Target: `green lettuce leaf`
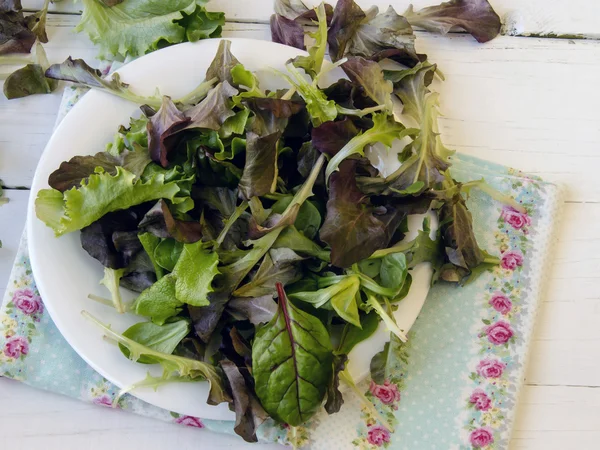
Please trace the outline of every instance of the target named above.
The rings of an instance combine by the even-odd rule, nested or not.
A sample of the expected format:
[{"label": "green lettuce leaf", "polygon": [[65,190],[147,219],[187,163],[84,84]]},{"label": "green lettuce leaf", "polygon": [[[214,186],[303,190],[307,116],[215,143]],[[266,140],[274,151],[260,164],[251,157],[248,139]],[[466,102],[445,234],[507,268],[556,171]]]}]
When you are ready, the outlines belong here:
[{"label": "green lettuce leaf", "polygon": [[75,31],[85,31],[93,42],[99,47],[99,58],[123,60],[127,57],[141,56],[162,46],[182,42],[186,40],[192,41],[204,37],[219,37],[224,21],[223,14],[207,14],[203,6],[206,2],[202,0],[174,0],[166,2],[162,0],[128,0],[109,8],[98,0],[83,0],[83,15]]},{"label": "green lettuce leaf", "polygon": [[176,279],[172,274],[167,274],[150,287],[141,293],[132,305],[132,309],[136,314],[150,318],[152,322],[158,325],[163,325],[167,319],[180,313],[183,307],[183,303],[176,299],[175,288]]},{"label": "green lettuce leaf", "polygon": [[212,284],[214,278],[219,272],[217,268],[218,262],[218,254],[205,248],[205,244],[200,241],[192,244],[185,244],[172,274],[176,278],[175,291],[176,298],[182,302],[194,306],[204,306],[209,305],[208,294],[214,291]]},{"label": "green lettuce leaf", "polygon": [[[142,322],[135,324],[122,333],[123,336],[160,353],[168,354],[172,354],[179,343],[186,337],[190,330],[190,325],[188,321],[184,319],[180,319],[163,325],[158,325],[152,322]],[[136,361],[145,364],[157,364],[158,360],[143,355]],[[119,347],[126,357],[130,356],[126,346],[120,344]]]},{"label": "green lettuce leaf", "polygon": [[141,203],[162,198],[173,200],[181,189],[178,182],[165,182],[164,174],[158,174],[146,181],[139,179],[132,173],[118,166],[115,176],[100,170],[87,178],[79,187],[68,190],[63,193],[54,189],[43,189],[39,191],[35,203],[37,217],[54,230],[55,235],[59,236],[82,228],[91,224],[109,212],[128,208]]},{"label": "green lettuce leaf", "polygon": [[309,36],[315,40],[313,44],[308,49],[309,56],[298,56],[292,60],[294,66],[302,69],[314,79],[316,78],[321,71],[326,51],[327,51],[327,40],[328,30],[326,12],[324,3],[322,3],[315,9],[317,17],[317,30],[314,32],[308,32]]}]

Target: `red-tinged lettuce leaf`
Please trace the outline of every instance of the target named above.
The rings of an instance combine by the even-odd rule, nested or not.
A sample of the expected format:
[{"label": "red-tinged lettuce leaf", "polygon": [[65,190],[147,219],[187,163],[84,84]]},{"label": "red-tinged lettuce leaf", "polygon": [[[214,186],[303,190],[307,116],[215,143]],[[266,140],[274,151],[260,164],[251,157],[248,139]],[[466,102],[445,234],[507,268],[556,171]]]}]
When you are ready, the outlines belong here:
[{"label": "red-tinged lettuce leaf", "polygon": [[[322,2],[314,11],[316,14],[317,29],[313,32],[309,32],[308,35],[314,39],[314,43],[308,47],[309,56],[298,56],[291,61],[296,68],[301,68],[314,79],[321,71],[322,66],[327,48],[327,39],[328,31],[326,15],[326,11]],[[299,91],[302,96],[302,90]]]},{"label": "red-tinged lettuce leaf", "polygon": [[385,78],[393,83],[394,88],[394,92],[403,103],[403,113],[411,117],[420,125],[422,121],[425,113],[425,101],[427,96],[430,92],[429,87],[433,80],[437,66],[423,61],[412,68],[397,71],[391,70],[384,71]]},{"label": "red-tinged lettuce leaf", "polygon": [[274,300],[272,294],[271,294],[253,298],[232,298],[227,305],[226,310],[235,320],[247,320],[255,326],[269,322],[277,312],[277,304]]},{"label": "red-tinged lettuce leaf", "polygon": [[48,180],[49,186],[61,192],[64,192],[74,187],[80,186],[82,181],[95,173],[96,169],[100,167],[107,173],[114,175],[119,165],[134,174],[138,177],[142,175],[147,165],[151,162],[147,150],[134,143],[134,151],[123,150],[118,158],[106,152],[100,152],[95,155],[83,156],[75,156],[68,161],[62,162],[58,169],[51,173]]},{"label": "red-tinged lettuce leaf", "polygon": [[234,427],[234,431],[247,442],[257,442],[256,430],[269,416],[263,408],[256,396],[251,382],[244,377],[241,372],[239,367],[231,361],[226,359],[220,361],[219,364],[225,375],[227,382],[229,393],[233,400],[229,404],[230,410],[235,411],[236,419]]},{"label": "red-tinged lettuce leaf", "polygon": [[188,311],[192,322],[193,328],[197,336],[205,343],[209,342],[220,320],[224,310],[229,300],[229,294],[224,292],[212,292],[208,294],[209,305],[200,307],[188,305]]},{"label": "red-tinged lettuce leaf", "polygon": [[249,199],[256,196],[262,196],[274,192],[276,185],[278,173],[277,158],[278,152],[277,147],[281,132],[276,132],[264,136],[260,136],[252,132],[248,132],[246,136],[247,147],[246,152],[246,161],[241,179],[239,183],[239,190],[244,199]]},{"label": "red-tinged lettuce leaf", "polygon": [[385,79],[381,67],[377,62],[371,61],[361,57],[350,57],[341,67],[353,83],[361,87],[365,95],[375,102],[375,104],[383,106],[385,110],[391,111],[393,107],[392,100],[392,94],[394,87],[391,81]]},{"label": "red-tinged lettuce leaf", "polygon": [[303,50],[305,49],[304,38],[304,29],[300,23],[277,14],[271,15],[270,23],[271,35],[272,41],[297,48]]},{"label": "red-tinged lettuce leaf", "polygon": [[238,90],[231,86],[228,81],[223,81],[210,91],[205,99],[195,106],[185,111],[185,115],[191,120],[184,129],[192,129],[196,128],[209,129],[218,131],[226,120],[236,114],[232,109],[231,97],[238,95]]},{"label": "red-tinged lettuce leaf", "polygon": [[168,152],[173,149],[173,145],[167,145],[167,139],[179,130],[184,127],[186,123],[190,121],[190,118],[185,116],[175,105],[169,96],[163,96],[162,104],[158,111],[151,116],[147,124],[148,140],[148,144],[150,155],[153,161],[159,163],[166,168],[168,164],[167,156]]},{"label": "red-tinged lettuce leaf", "polygon": [[334,10],[328,36],[329,50],[329,54],[334,62],[344,57],[348,43],[354,36],[361,23],[366,19],[366,15],[360,6],[359,6],[352,0],[338,0]]},{"label": "red-tinged lettuce leaf", "polygon": [[304,109],[304,104],[300,101],[271,98],[252,98],[246,100],[244,103],[253,114],[250,127],[251,131],[261,136],[278,132],[283,133],[287,126],[290,118]]},{"label": "red-tinged lettuce leaf", "polygon": [[473,228],[473,221],[472,216],[460,191],[449,201],[445,202],[439,210],[440,230],[445,250],[445,256],[446,264],[440,269],[440,278],[446,281],[464,284],[471,281],[486,270],[495,267],[500,261],[480,248],[477,242]]},{"label": "red-tinged lettuce leaf", "polygon": [[174,218],[165,200],[159,200],[145,215],[139,224],[139,228],[145,232],[149,232],[158,237],[165,238],[173,237],[177,242],[188,243],[193,243],[202,239],[203,235],[203,227],[200,222],[192,221],[185,221]]},{"label": "red-tinged lettuce leaf", "polygon": [[446,34],[454,27],[463,29],[470,33],[478,42],[483,43],[495,38],[499,34],[501,27],[501,20],[487,0],[452,0],[436,6],[430,6],[415,12],[411,4],[403,15],[412,25],[423,28],[429,31]]},{"label": "red-tinged lettuce leaf", "polygon": [[225,39],[220,41],[217,52],[206,73],[206,79],[210,80],[216,77],[219,82],[227,81],[229,84],[233,84],[231,70],[241,62],[230,52],[231,41]]},{"label": "red-tinged lettuce leaf", "polygon": [[[317,16],[315,8],[308,8],[302,0],[275,0],[274,9],[276,14],[286,17],[287,19],[296,20],[301,23],[306,24],[312,24],[312,21],[317,21]],[[328,23],[330,21],[333,14],[333,7],[328,4],[324,5]]]},{"label": "red-tinged lettuce leaf", "polygon": [[345,120],[334,122],[332,120],[312,129],[312,145],[319,151],[331,157],[335,156],[348,142],[359,134],[359,131],[350,119],[343,119]]},{"label": "red-tinged lettuce leaf", "polygon": [[385,224],[376,215],[377,211],[385,213],[385,209],[378,209],[371,204],[368,198],[358,188],[356,182],[356,161],[346,160],[339,166],[340,170],[332,175],[330,181],[330,195],[327,204],[327,215],[319,233],[321,240],[327,243],[331,248],[331,261],[334,266],[345,268],[363,259],[367,258],[375,251],[387,245],[388,241]]},{"label": "red-tinged lettuce leaf", "polygon": [[424,57],[417,54],[414,47],[415,37],[412,28],[407,20],[401,16],[390,6],[386,12],[373,16],[373,13],[363,21],[347,45],[347,54],[358,56],[377,61],[388,58],[410,67],[418,63]]},{"label": "red-tinged lettuce leaf", "polygon": [[0,4],[0,55],[15,53],[29,53],[36,39],[36,35],[28,27],[22,12],[21,3],[16,1],[10,1],[6,0]]},{"label": "red-tinged lettuce leaf", "polygon": [[46,78],[44,74],[45,70],[40,64],[27,64],[26,66],[19,69],[9,75],[4,82],[3,91],[7,99],[23,98],[30,95],[39,94],[47,94],[53,92],[59,84],[54,80]]},{"label": "red-tinged lettuce leaf", "polygon": [[48,43],[48,37],[46,31],[46,22],[48,10],[48,5],[47,3],[43,9],[25,17],[25,21],[26,25],[36,36],[39,41],[43,43]]},{"label": "red-tinged lettuce leaf", "polygon": [[[80,238],[82,247],[86,252],[106,267],[113,269],[120,269],[128,267],[134,255],[142,249],[142,245],[137,236],[137,230],[138,224],[151,205],[146,204],[133,207],[125,210],[108,213],[98,220],[81,230]],[[134,232],[133,239],[127,239],[128,235],[124,233]]]},{"label": "red-tinged lettuce leaf", "polygon": [[344,354],[340,355],[334,355],[333,370],[333,374],[327,389],[327,399],[324,407],[328,414],[333,414],[339,412],[344,402],[342,393],[339,389],[339,374],[344,370],[348,360],[348,356]]}]

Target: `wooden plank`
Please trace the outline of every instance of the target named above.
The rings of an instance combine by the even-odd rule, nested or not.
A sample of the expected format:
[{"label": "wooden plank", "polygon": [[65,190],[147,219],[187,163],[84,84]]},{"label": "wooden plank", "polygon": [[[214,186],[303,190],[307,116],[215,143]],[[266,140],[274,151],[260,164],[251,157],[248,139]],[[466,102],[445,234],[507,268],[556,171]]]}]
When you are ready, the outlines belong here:
[{"label": "wooden plank", "polygon": [[[489,0],[491,4],[504,22],[508,33],[516,35],[579,35],[596,38],[600,37],[600,2],[585,0],[572,0],[568,2],[557,0]],[[273,0],[255,0],[243,4],[238,0],[211,0],[206,8],[213,11],[223,11],[228,19],[235,21],[267,22],[273,11]],[[387,0],[356,0],[364,9],[376,4],[382,11],[392,4],[399,14],[403,13],[409,4],[415,5],[415,9],[437,4],[442,1],[430,0],[395,1]],[[79,13],[82,7],[81,2],[76,2],[65,0],[51,5],[52,11]],[[22,0],[24,7],[28,9],[37,10],[42,7],[44,0]],[[307,5],[317,5],[319,0],[305,0]],[[334,4],[335,0],[328,2]]]},{"label": "wooden plank", "polygon": [[[600,201],[600,185],[597,181],[597,168],[600,163],[600,110],[593,105],[600,103],[600,91],[590,88],[600,77],[600,43],[595,41],[578,41],[503,37],[484,45],[478,45],[467,36],[441,37],[419,32],[417,44],[420,51],[428,53],[431,60],[438,63],[447,79],[440,87],[442,118],[440,124],[442,136],[447,146],[462,152],[520,168],[549,180],[569,184],[568,201]],[[15,101],[0,100],[0,176],[8,186],[29,186],[37,161],[52,130],[60,96],[56,94],[48,96],[37,96]],[[50,43],[46,46],[49,57],[53,62],[64,60],[68,55],[90,59],[95,53],[92,45],[83,35],[72,34],[72,27],[78,20],[76,16],[54,15],[49,20]],[[268,27],[258,24],[227,24],[224,36],[269,39]]]},{"label": "wooden plank", "polygon": [[[0,378],[0,420],[2,430],[12,431],[0,433],[0,449],[27,450],[38,448],[57,450],[103,448],[165,449],[192,450],[200,449],[231,450],[236,449],[253,450],[281,450],[282,446],[274,445],[248,444],[236,436],[229,436],[168,423],[126,412],[98,406],[47,392],[37,390],[12,380]],[[91,438],[95,444],[90,445]]]},{"label": "wooden plank", "polygon": [[26,216],[27,203],[29,196],[29,191],[19,190],[4,190],[5,197],[9,199],[9,203],[0,206],[0,238],[2,242],[2,248],[0,248],[0,304],[2,301],[9,278],[10,273],[18,248],[22,232],[25,224]]}]

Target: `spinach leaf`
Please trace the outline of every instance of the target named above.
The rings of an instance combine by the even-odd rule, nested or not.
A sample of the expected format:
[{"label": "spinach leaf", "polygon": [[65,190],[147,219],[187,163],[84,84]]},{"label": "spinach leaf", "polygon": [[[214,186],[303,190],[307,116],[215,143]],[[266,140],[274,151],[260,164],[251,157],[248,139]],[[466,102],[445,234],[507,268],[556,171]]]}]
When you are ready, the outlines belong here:
[{"label": "spinach leaf", "polygon": [[181,254],[183,248],[183,244],[171,238],[167,238],[162,240],[154,249],[154,259],[159,266],[168,271],[172,272]]},{"label": "spinach leaf", "polygon": [[280,233],[273,245],[272,248],[288,248],[300,254],[312,256],[326,262],[330,262],[330,252],[326,250],[300,232],[293,226],[288,226]]},{"label": "spinach leaf", "polygon": [[352,324],[348,323],[344,325],[339,344],[335,350],[335,354],[340,355],[349,354],[352,349],[359,343],[368,338],[377,330],[379,323],[379,316],[374,312],[362,315],[360,321],[361,327],[358,327]]},{"label": "spinach leaf", "polygon": [[154,268],[156,274],[156,278],[159,279],[164,275],[164,271],[163,267],[159,265],[155,257],[154,253],[161,240],[157,237],[150,233],[139,233],[138,237],[144,249],[151,261]]},{"label": "spinach leaf", "polygon": [[328,332],[319,320],[295,307],[287,298],[282,285],[278,284],[279,307],[276,316],[267,324],[258,328],[252,349],[253,369],[257,395],[266,411],[275,419],[293,426],[303,423],[318,411],[326,393],[333,369],[333,356]]},{"label": "spinach leaf", "polygon": [[[160,325],[150,322],[141,322],[132,326],[122,333],[123,336],[160,353],[171,354],[177,346],[189,332],[190,328],[189,322],[184,319],[178,320]],[[145,364],[154,364],[159,362],[155,359],[141,355],[137,362]],[[122,344],[118,346],[125,355],[129,358],[129,350]]]},{"label": "spinach leaf", "polygon": [[[313,202],[305,201],[300,208],[293,224],[294,227],[310,239],[314,239],[321,225],[321,214]],[[292,200],[292,196],[287,196],[278,200],[271,208],[273,213],[279,214],[283,214],[284,210],[288,207]]]}]

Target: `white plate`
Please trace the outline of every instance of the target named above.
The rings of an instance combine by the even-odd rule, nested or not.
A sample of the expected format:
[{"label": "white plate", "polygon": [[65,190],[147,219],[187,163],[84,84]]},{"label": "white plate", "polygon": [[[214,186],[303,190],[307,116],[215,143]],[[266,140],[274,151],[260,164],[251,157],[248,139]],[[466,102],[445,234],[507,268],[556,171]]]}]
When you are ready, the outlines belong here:
[{"label": "white plate", "polygon": [[[28,232],[31,261],[38,288],[54,322],[67,341],[83,359],[108,380],[120,387],[125,387],[143,379],[149,369],[158,376],[160,368],[135,363],[127,360],[115,346],[103,339],[101,330],[81,316],[81,311],[86,310],[121,333],[140,318],[130,315],[120,315],[112,309],[87,299],[89,293],[107,296],[105,289],[98,285],[103,273],[103,267],[80,247],[79,233],[74,233],[58,238],[35,216],[34,203],[38,191],[48,187],[47,178],[62,162],[76,155],[91,154],[104,150],[106,143],[111,142],[119,124],[127,125],[131,115],[136,113],[137,105],[100,91],[91,91],[82,98],[60,124],[51,138],[40,161],[34,178],[28,213]],[[177,98],[187,93],[201,82],[219,44],[219,40],[206,40],[197,43],[177,45],[152,53],[129,64],[119,70],[122,80],[131,84],[138,94],[152,95],[158,86],[161,93]],[[150,403],[177,413],[213,419],[234,419],[226,404],[211,407],[205,403],[208,391],[207,382],[164,385],[157,391],[142,389],[132,393]],[[244,39],[232,39],[232,53],[250,70],[257,71],[263,87],[271,89],[287,87],[269,71],[269,67],[283,70],[285,62],[301,53],[296,49],[269,42]],[[424,265],[413,274],[414,282],[409,297],[402,302],[397,316],[400,328],[408,330],[419,313],[428,290],[432,270]],[[350,371],[357,379],[366,375],[371,357],[382,348],[389,335],[382,329],[370,340],[359,345],[351,354]],[[332,72],[332,82],[341,74],[338,68],[338,73]]]}]

